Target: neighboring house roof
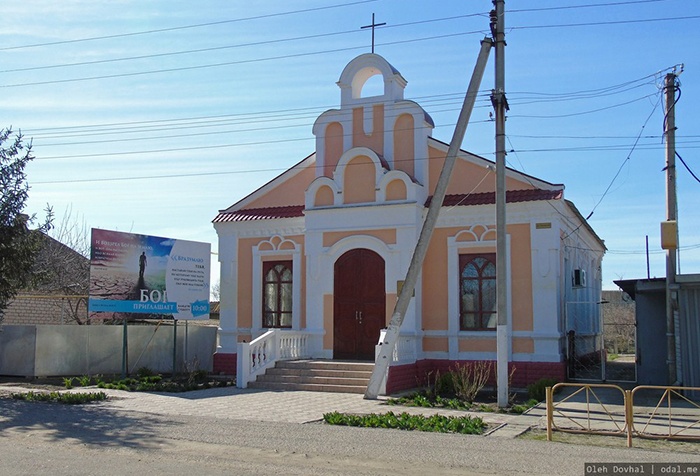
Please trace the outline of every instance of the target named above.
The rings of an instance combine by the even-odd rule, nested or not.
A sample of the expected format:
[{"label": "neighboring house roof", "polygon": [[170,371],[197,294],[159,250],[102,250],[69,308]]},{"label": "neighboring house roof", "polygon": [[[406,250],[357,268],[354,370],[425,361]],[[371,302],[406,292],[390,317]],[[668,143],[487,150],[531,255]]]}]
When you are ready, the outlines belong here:
[{"label": "neighboring house roof", "polygon": [[89,276],[89,268],[90,260],[76,251],[52,237],[44,234],[44,240],[35,260],[33,268],[34,273],[43,275],[40,283],[36,286],[35,291],[54,293],[64,293],[68,289],[76,293],[82,293],[87,291]]},{"label": "neighboring house roof", "polygon": [[228,212],[223,211],[219,213],[213,221],[214,223],[231,222],[236,222],[260,220],[299,217],[303,216],[304,205],[295,205],[293,206],[272,207],[258,208],[254,208]]}]

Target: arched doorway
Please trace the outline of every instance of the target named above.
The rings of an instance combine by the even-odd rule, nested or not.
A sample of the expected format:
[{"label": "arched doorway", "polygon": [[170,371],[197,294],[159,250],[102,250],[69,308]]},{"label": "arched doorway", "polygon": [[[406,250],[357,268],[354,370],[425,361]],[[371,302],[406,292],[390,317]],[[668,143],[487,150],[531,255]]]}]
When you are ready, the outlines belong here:
[{"label": "arched doorway", "polygon": [[373,251],[366,249],[354,249],[343,254],[334,264],[334,343],[333,355],[335,359],[374,360],[375,346],[378,341],[380,330],[385,327],[386,319],[385,264],[383,258]]}]

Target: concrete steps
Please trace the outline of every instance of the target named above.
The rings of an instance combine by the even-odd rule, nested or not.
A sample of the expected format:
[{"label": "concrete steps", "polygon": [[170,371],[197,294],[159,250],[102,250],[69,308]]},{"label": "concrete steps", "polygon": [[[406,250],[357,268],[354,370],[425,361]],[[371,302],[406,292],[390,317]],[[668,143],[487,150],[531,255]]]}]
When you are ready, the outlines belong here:
[{"label": "concrete steps", "polygon": [[255,382],[249,383],[248,387],[253,388],[282,391],[289,390],[300,390],[321,392],[364,393],[368,384],[374,365],[373,363],[359,362],[318,360],[299,360],[295,361],[279,361],[274,368],[268,369],[265,375],[259,376]]}]

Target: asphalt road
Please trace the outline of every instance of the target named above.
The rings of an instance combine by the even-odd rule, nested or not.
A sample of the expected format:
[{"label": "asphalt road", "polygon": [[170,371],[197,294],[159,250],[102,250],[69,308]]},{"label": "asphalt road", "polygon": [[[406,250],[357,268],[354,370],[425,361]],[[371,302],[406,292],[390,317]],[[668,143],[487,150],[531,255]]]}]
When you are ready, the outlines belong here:
[{"label": "asphalt road", "polygon": [[100,404],[73,406],[24,402],[0,397],[0,475],[161,475],[392,475],[583,475],[585,462],[700,462],[700,455],[624,448],[608,448],[505,438],[336,427],[318,423],[299,423],[258,421],[207,416],[171,415],[116,409]]}]

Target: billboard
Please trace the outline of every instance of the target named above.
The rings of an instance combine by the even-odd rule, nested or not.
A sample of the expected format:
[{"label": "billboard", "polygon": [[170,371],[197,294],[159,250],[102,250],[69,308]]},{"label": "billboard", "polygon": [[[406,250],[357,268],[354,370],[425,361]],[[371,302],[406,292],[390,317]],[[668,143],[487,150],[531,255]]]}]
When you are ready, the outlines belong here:
[{"label": "billboard", "polygon": [[92,228],[91,249],[89,307],[90,318],[140,318],[209,319],[210,267],[210,244],[152,236],[97,229]]}]

